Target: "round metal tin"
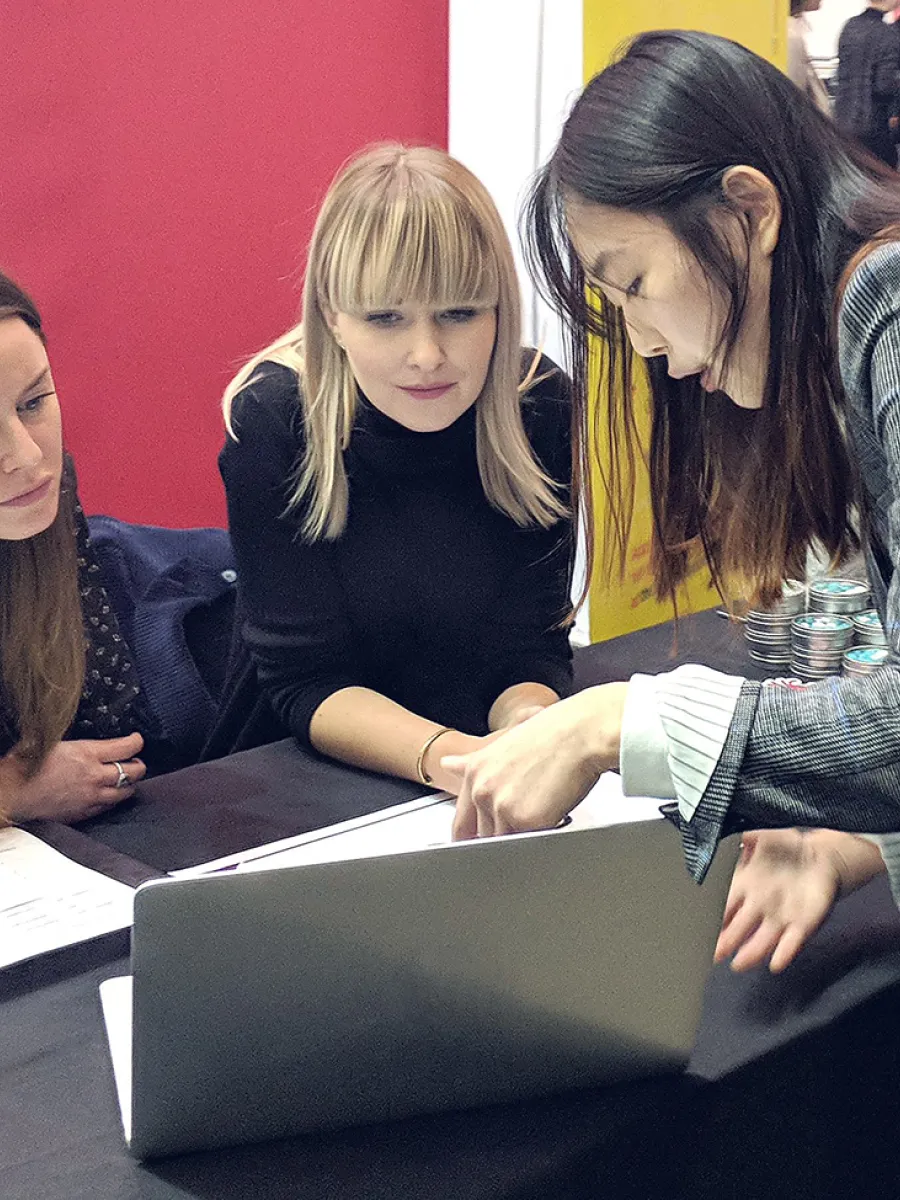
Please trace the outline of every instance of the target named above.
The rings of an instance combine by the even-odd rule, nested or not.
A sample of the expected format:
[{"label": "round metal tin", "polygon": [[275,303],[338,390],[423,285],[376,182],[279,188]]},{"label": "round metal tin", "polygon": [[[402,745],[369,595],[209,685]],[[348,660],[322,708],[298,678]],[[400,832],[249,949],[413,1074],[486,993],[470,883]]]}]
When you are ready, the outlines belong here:
[{"label": "round metal tin", "polygon": [[869,608],[871,604],[869,585],[864,581],[848,579],[822,579],[809,585],[809,611],[836,614],[855,613]]},{"label": "round metal tin", "polygon": [[796,648],[811,650],[832,651],[845,649],[851,644],[854,631],[853,623],[847,617],[821,613],[808,613],[795,618],[792,623],[792,645]]},{"label": "round metal tin", "polygon": [[846,676],[859,676],[871,674],[884,664],[890,655],[888,649],[883,647],[866,646],[852,648],[843,654],[843,671]]},{"label": "round metal tin", "polygon": [[868,610],[853,615],[852,619],[855,633],[855,644],[865,646],[887,646],[887,639],[878,614],[876,610]]}]

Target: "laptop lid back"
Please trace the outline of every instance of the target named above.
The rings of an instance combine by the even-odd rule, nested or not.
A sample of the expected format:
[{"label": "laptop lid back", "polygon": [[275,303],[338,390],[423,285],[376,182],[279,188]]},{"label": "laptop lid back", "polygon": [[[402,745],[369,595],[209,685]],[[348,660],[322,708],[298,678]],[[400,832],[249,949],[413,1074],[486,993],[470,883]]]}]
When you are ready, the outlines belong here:
[{"label": "laptop lid back", "polygon": [[302,1132],[488,1103],[678,1070],[689,1057],[737,847],[725,842],[702,888],[687,877],[677,831],[663,820],[633,825],[506,837],[375,858],[145,884],[137,892],[132,956],[134,982],[132,1151],[140,1157],[268,1139]]}]

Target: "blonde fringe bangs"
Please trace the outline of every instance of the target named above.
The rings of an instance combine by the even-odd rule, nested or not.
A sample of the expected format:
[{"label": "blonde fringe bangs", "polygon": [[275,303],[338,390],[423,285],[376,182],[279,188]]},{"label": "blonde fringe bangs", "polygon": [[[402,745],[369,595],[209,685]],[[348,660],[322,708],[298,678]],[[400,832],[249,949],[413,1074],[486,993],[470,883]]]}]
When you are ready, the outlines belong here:
[{"label": "blonde fringe bangs", "polygon": [[417,189],[407,172],[406,178],[388,180],[385,188],[368,191],[362,204],[349,197],[343,216],[336,214],[331,237],[323,248],[323,272],[318,286],[320,303],[333,311],[359,313],[416,302],[439,308],[462,306],[496,307],[500,295],[499,264],[474,214],[470,212],[441,180],[425,179],[424,186]]}]

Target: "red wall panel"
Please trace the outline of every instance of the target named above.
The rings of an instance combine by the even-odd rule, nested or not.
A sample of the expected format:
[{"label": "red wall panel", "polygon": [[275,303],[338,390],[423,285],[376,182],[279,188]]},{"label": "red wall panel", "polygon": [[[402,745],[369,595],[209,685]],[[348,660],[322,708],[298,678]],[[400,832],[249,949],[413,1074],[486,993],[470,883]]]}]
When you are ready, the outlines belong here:
[{"label": "red wall panel", "polygon": [[218,399],[235,366],[294,320],[303,255],[318,202],[336,168],[354,149],[384,137],[446,146],[448,0],[193,0],[75,4],[59,0],[6,0],[0,20],[5,114],[0,133],[0,266],[31,290],[44,316],[69,445],[76,457],[85,507],[137,521],[170,525],[224,523],[224,505],[215,460],[222,438]]}]

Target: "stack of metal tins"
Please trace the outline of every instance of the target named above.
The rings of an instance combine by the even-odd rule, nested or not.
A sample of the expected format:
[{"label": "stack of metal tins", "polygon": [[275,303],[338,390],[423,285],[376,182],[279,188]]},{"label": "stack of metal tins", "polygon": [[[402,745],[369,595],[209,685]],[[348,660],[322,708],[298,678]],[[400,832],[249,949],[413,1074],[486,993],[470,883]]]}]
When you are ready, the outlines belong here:
[{"label": "stack of metal tins", "polygon": [[746,615],[745,635],[751,659],[767,667],[779,669],[789,667],[791,660],[791,624],[796,615],[804,612],[806,605],[806,589],[803,583],[796,581],[786,581],[783,587],[782,598],[772,608],[765,610],[749,610]]},{"label": "stack of metal tins", "polygon": [[853,637],[853,624],[849,617],[818,612],[809,612],[795,618],[792,623],[790,665],[791,673],[805,680],[814,680],[841,674],[843,652],[850,647]]},{"label": "stack of metal tins", "polygon": [[816,680],[841,673],[844,652],[851,647],[855,635],[854,616],[870,608],[871,601],[868,583],[858,580],[838,578],[827,578],[810,583],[808,591],[808,613],[792,621],[791,672],[806,680]]},{"label": "stack of metal tins", "polygon": [[850,677],[855,677],[870,674],[884,664],[888,657],[887,640],[877,612],[873,610],[866,610],[852,615],[855,635],[854,639],[855,645],[843,654],[843,675]]}]

